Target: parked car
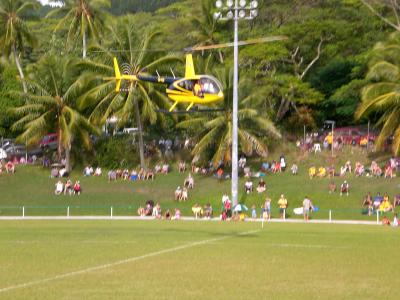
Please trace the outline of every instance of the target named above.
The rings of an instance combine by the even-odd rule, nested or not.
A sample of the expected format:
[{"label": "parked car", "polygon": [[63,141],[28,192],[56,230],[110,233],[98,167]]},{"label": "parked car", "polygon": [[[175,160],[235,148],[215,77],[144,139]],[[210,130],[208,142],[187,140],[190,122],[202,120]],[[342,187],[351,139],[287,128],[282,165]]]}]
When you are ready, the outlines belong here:
[{"label": "parked car", "polygon": [[56,150],[58,147],[58,135],[54,133],[53,134],[49,134],[43,137],[39,144],[40,148],[45,149]]}]

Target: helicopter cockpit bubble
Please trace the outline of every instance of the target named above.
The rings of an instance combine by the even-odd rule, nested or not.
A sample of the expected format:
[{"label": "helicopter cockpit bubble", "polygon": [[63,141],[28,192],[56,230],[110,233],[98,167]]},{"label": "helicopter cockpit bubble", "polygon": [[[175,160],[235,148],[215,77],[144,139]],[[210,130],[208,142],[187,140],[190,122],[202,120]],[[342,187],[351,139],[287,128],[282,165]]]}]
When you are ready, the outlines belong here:
[{"label": "helicopter cockpit bubble", "polygon": [[213,77],[208,75],[204,75],[203,77],[202,75],[199,81],[200,84],[202,89],[202,92],[206,94],[216,94],[220,93],[221,90],[222,92],[222,88],[218,80],[217,79]]}]

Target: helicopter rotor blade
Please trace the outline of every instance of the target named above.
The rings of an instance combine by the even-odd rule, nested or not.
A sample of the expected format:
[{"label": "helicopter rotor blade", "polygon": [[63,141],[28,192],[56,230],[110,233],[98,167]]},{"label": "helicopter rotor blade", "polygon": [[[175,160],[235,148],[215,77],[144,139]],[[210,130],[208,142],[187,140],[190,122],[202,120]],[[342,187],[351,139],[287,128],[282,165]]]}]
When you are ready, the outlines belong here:
[{"label": "helicopter rotor blade", "polygon": [[[288,39],[287,36],[270,36],[272,37],[267,37],[252,39],[244,41],[240,41],[236,44],[239,46],[256,44],[270,42],[279,41]],[[235,46],[234,45],[233,41],[229,43],[218,44],[202,46],[197,46],[186,48],[184,49],[189,52],[195,51],[199,51],[215,49],[231,47]]]}]

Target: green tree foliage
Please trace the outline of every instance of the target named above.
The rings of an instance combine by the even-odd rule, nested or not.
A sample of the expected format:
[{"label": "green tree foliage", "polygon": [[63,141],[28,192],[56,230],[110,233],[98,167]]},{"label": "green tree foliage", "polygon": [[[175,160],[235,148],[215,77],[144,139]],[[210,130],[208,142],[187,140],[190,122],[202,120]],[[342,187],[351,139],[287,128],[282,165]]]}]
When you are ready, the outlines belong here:
[{"label": "green tree foliage", "polygon": [[36,39],[24,20],[24,17],[28,10],[38,7],[38,3],[33,1],[9,0],[0,0],[0,48],[3,54],[8,57],[12,55],[18,69],[25,93],[27,90],[26,84],[24,80],[24,74],[20,59],[20,55],[24,52],[26,44],[30,45],[32,47],[36,45]]},{"label": "green tree foliage", "polygon": [[181,0],[112,0],[111,3],[112,4],[110,10],[111,13],[117,15],[122,15],[130,13],[143,12],[153,12],[158,9],[164,7]]},{"label": "green tree foliage", "polygon": [[1,89],[0,90],[0,135],[4,137],[10,137],[11,130],[10,129],[12,125],[16,120],[13,116],[8,113],[8,111],[10,108],[18,106],[22,104],[22,100],[21,99],[10,96],[10,91],[20,89],[20,85],[17,80],[16,76],[17,72],[16,68],[10,65],[5,65],[1,73],[0,82]]},{"label": "green tree foliage", "polygon": [[67,170],[71,170],[70,159],[70,154],[71,148],[75,140],[79,139],[85,147],[90,147],[90,142],[89,134],[94,134],[98,133],[97,128],[90,124],[88,120],[76,109],[76,101],[82,90],[83,86],[81,80],[76,80],[78,73],[77,69],[72,67],[71,61],[69,58],[53,56],[43,56],[39,62],[32,66],[27,81],[29,88],[28,93],[24,93],[17,91],[10,93],[15,97],[26,100],[22,106],[12,109],[12,112],[20,119],[11,127],[15,130],[23,130],[22,134],[18,138],[19,141],[26,141],[27,144],[35,144],[45,135],[52,132],[56,132],[59,137],[59,143],[58,154],[60,159],[63,151],[65,151],[66,163]]},{"label": "green tree foliage", "polygon": [[392,150],[395,155],[400,155],[400,105],[399,101],[400,97],[400,34],[396,32],[390,36],[387,42],[376,44],[374,55],[371,60],[371,65],[366,78],[371,82],[362,90],[362,101],[356,113],[357,119],[375,114],[379,115],[377,126],[383,126],[376,143],[378,148],[383,148],[387,139],[390,135],[394,135],[394,141],[392,146]]},{"label": "green tree foliage", "polygon": [[[222,163],[227,164],[231,164],[232,128],[232,105],[233,97],[231,92],[232,88],[232,69],[228,69],[220,70],[218,77],[221,81],[226,92],[222,105],[224,112],[213,115],[203,115],[180,122],[177,126],[188,130],[195,136],[196,144],[192,152],[193,156],[204,163],[211,159],[215,167]],[[244,97],[239,107],[238,114],[239,123],[238,126],[238,133],[240,150],[247,155],[251,155],[256,154],[262,157],[266,157],[268,153],[267,146],[264,140],[265,136],[271,136],[279,139],[281,135],[270,120],[262,116],[261,112],[250,105],[255,94],[251,94],[241,95]]]},{"label": "green tree foliage", "polygon": [[90,117],[92,121],[102,124],[111,116],[115,116],[119,119],[119,123],[123,124],[131,120],[135,119],[139,133],[139,144],[141,164],[145,168],[143,134],[143,122],[148,122],[153,125],[158,119],[163,119],[163,115],[157,114],[157,109],[161,108],[165,108],[169,106],[169,102],[166,96],[161,92],[151,83],[138,81],[134,82],[124,82],[122,87],[128,91],[123,93],[115,92],[115,80],[109,80],[100,84],[98,80],[102,80],[103,76],[114,76],[114,71],[112,59],[116,55],[120,63],[122,72],[126,71],[132,75],[145,74],[160,67],[164,64],[173,61],[177,61],[177,57],[172,55],[160,56],[155,52],[149,51],[154,40],[159,34],[158,32],[149,32],[143,35],[136,34],[136,25],[128,16],[115,24],[110,30],[112,37],[108,46],[113,49],[124,50],[116,53],[109,52],[104,48],[99,48],[102,52],[95,60],[85,62],[84,66],[95,71],[91,77],[91,82],[96,85],[86,93],[81,99],[81,107],[85,109],[91,106],[92,110]]},{"label": "green tree foliage", "polygon": [[93,38],[95,40],[99,40],[101,30],[106,19],[105,9],[110,7],[110,0],[65,0],[63,6],[52,11],[47,16],[63,15],[63,17],[53,31],[57,31],[64,27],[68,28],[67,39],[67,45],[70,45],[76,42],[79,35],[82,40],[82,57],[86,59],[87,51],[87,40],[88,36]]}]

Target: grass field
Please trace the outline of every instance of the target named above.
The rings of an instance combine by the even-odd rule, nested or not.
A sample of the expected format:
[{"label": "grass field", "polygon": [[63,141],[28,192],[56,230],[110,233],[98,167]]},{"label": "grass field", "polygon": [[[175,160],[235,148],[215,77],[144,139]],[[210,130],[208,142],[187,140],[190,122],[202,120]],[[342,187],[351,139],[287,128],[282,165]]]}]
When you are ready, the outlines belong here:
[{"label": "grass field", "polygon": [[[106,176],[99,178],[92,177],[88,178],[83,177],[80,168],[76,168],[71,176],[72,180],[80,179],[83,189],[83,193],[80,197],[54,196],[54,186],[56,179],[49,178],[49,170],[38,166],[19,166],[14,176],[4,174],[0,176],[0,215],[21,215],[24,205],[26,215],[66,215],[68,206],[70,206],[70,215],[110,215],[110,207],[113,206],[113,215],[136,215],[137,208],[150,199],[160,202],[163,210],[179,207],[185,215],[191,215],[191,206],[197,202],[202,205],[210,201],[217,216],[221,207],[221,197],[224,192],[230,193],[230,180],[221,181],[209,176],[195,175],[196,188],[189,192],[189,201],[185,203],[176,203],[173,199],[174,190],[178,185],[182,186],[184,179],[188,174],[179,174],[176,169],[167,175],[158,175],[154,182],[126,182],[120,181],[108,184]],[[400,193],[400,176],[391,180],[382,178],[356,178],[352,173],[345,178],[336,178],[334,180],[338,186],[346,179],[350,184],[351,191],[349,196],[340,197],[338,193],[332,194],[328,193],[329,178],[318,178],[310,180],[307,173],[308,167],[312,165],[318,166],[331,164],[330,153],[326,152],[318,155],[310,154],[304,155],[291,149],[283,153],[289,153],[287,157],[288,165],[294,162],[298,163],[300,168],[299,175],[293,177],[289,171],[282,174],[274,175],[268,174],[265,178],[267,185],[267,195],[272,198],[273,217],[278,217],[277,206],[277,201],[281,193],[285,194],[289,202],[289,218],[296,217],[290,213],[293,208],[300,206],[305,195],[309,196],[315,205],[321,210],[312,217],[318,219],[328,219],[328,210],[333,210],[333,219],[354,219],[375,220],[374,216],[369,217],[361,215],[361,204],[364,195],[369,191],[374,195],[378,192],[387,192],[393,201],[393,196]],[[266,194],[255,193],[248,195],[243,193],[244,178],[240,178],[240,201],[244,203],[249,207],[253,204],[257,204],[258,214]],[[364,153],[360,152],[356,150],[339,153],[335,159],[335,165],[340,166],[349,158],[353,163],[357,160],[367,163],[372,158],[367,158]],[[254,162],[254,169],[261,164]],[[254,179],[254,184],[257,185],[258,179]]]},{"label": "grass field", "polygon": [[145,221],[4,221],[0,222],[0,299],[235,299],[395,299],[398,295],[400,257],[398,250],[400,239],[398,229],[389,227],[358,225],[294,224],[269,223],[262,230],[259,223],[245,223]]}]

